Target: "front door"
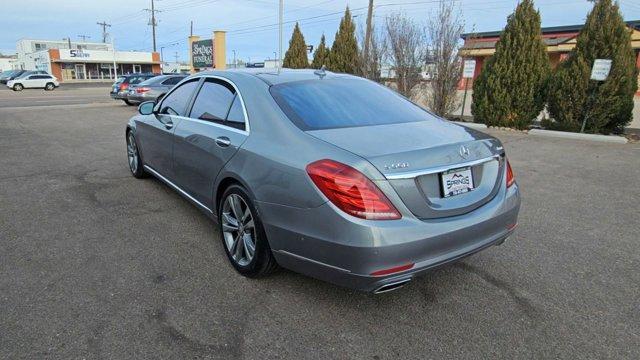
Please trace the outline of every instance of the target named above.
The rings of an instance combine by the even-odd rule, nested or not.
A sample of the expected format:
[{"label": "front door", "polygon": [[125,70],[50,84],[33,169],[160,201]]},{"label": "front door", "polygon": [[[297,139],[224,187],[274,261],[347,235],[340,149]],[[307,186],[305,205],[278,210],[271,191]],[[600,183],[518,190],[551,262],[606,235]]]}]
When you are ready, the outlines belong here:
[{"label": "front door", "polygon": [[75,64],[75,67],[76,79],[81,80],[87,79],[86,78],[86,69],[85,64]]},{"label": "front door", "polygon": [[246,128],[244,107],[241,100],[234,87],[225,81],[217,78],[207,78],[203,83],[194,102],[188,118],[184,118],[176,128],[174,136],[174,165],[176,180],[184,190],[201,203],[211,207],[214,203],[213,198],[213,186],[216,178],[223,167],[237,151],[248,135]]},{"label": "front door", "polygon": [[141,65],[138,65],[134,64],[133,67],[133,72],[136,73],[140,73],[141,71]]},{"label": "front door", "polygon": [[181,85],[164,98],[161,104],[157,107],[158,113],[145,117],[144,120],[137,123],[138,140],[142,151],[142,159],[145,165],[149,166],[154,170],[173,182],[175,177],[174,174],[172,161],[173,153],[173,133],[182,120],[193,94],[197,87],[199,79],[195,79]]}]

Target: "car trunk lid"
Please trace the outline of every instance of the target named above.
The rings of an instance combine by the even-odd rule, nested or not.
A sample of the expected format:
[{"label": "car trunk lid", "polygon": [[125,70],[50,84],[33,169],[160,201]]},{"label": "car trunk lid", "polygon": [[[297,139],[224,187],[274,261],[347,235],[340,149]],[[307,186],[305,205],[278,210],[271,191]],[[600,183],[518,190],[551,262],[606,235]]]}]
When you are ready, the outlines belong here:
[{"label": "car trunk lid", "polygon": [[[391,184],[410,211],[419,218],[426,219],[459,215],[474,210],[492,199],[497,193],[504,170],[503,161],[503,150],[499,141],[483,133],[442,120],[435,119],[426,121],[362,127],[339,128],[307,131],[308,134],[365,158],[382,173],[383,177],[374,181],[387,181]],[[441,174],[447,171],[461,168],[471,170],[475,190],[459,195],[444,197],[441,184]]]}]

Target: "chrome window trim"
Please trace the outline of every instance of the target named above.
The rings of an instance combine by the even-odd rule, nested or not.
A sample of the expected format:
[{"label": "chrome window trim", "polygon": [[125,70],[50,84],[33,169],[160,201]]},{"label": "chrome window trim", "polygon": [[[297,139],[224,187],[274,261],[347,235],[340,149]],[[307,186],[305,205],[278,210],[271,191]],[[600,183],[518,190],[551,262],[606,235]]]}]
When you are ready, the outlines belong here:
[{"label": "chrome window trim", "polygon": [[185,191],[175,184],[163,176],[152,168],[147,165],[143,165],[143,168],[151,173],[159,179],[164,182],[178,192],[208,212],[212,214],[212,210],[190,195]]},{"label": "chrome window trim", "polygon": [[[195,76],[200,79],[215,79],[226,82],[232,86],[240,100],[242,107],[245,120],[245,130],[238,129],[228,126],[194,118],[188,117],[184,117],[190,120],[210,124],[216,126],[220,128],[237,132],[241,134],[248,135],[250,134],[250,123],[244,100],[242,95],[239,89],[234,82],[226,78],[220,76],[214,75],[200,75],[202,76]],[[197,97],[197,93],[196,96],[193,100],[194,104]]]},{"label": "chrome window trim", "polygon": [[482,164],[496,159],[500,160],[499,159],[501,155],[497,154],[492,156],[480,159],[449,165],[447,165],[417,170],[403,172],[385,175],[388,180],[411,179],[420,176],[444,172],[453,169],[472,166]]}]

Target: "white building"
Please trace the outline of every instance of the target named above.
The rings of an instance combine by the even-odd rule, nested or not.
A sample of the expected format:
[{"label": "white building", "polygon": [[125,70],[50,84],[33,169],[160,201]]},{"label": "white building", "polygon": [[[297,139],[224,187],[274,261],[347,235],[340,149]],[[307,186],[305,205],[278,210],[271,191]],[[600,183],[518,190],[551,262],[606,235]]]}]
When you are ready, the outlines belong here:
[{"label": "white building", "polygon": [[[159,53],[151,52],[117,51],[108,43],[98,43],[63,40],[44,40],[22,39],[17,42],[16,49],[17,53],[16,68],[31,70],[44,70],[55,76],[62,81],[75,81],[80,82],[89,81],[112,80],[117,75],[140,72],[148,72],[161,73]],[[114,74],[114,62],[116,71]]]},{"label": "white building", "polygon": [[16,69],[16,57],[15,55],[9,56],[4,56],[0,55],[0,72],[1,72],[9,70]]}]

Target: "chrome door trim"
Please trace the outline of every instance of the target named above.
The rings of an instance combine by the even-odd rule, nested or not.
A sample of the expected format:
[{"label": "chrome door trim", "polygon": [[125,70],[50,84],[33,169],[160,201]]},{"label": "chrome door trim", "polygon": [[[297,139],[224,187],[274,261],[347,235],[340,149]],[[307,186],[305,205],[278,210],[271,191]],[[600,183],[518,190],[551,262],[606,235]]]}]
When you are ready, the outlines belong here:
[{"label": "chrome door trim", "polygon": [[423,169],[397,173],[385,175],[388,180],[411,179],[420,176],[444,172],[453,169],[473,166],[481,164],[497,159],[499,159],[501,155],[497,154],[492,156],[480,159],[454,164]]},{"label": "chrome door trim", "polygon": [[175,184],[147,165],[143,165],[143,168],[148,171],[171,187],[182,195],[190,200],[203,209],[212,214],[212,210],[210,209],[199,201],[194,198],[185,191]]}]

